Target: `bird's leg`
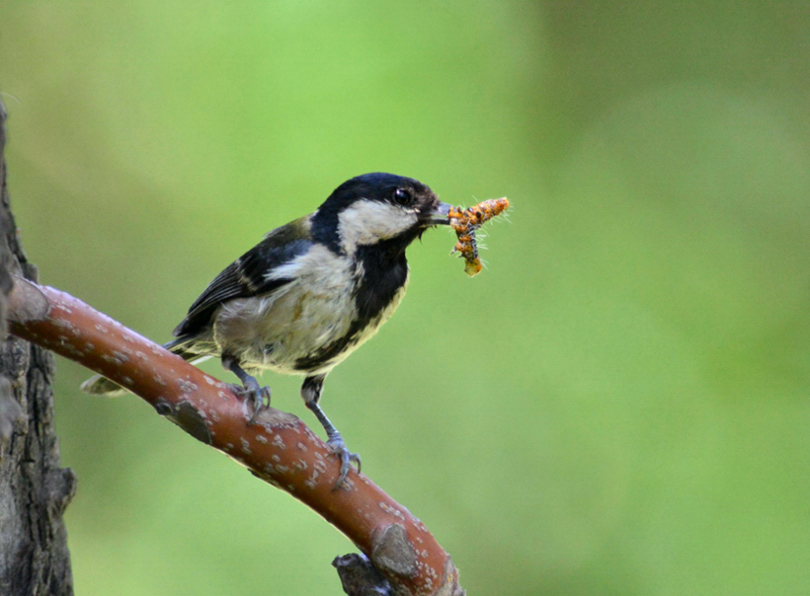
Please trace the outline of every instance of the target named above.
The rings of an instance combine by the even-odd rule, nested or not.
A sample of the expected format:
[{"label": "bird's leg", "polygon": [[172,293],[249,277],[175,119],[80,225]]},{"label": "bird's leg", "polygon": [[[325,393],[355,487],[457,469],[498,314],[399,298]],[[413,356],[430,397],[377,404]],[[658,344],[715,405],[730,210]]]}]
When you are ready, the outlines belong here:
[{"label": "bird's leg", "polygon": [[340,488],[343,484],[353,461],[356,464],[359,472],[361,468],[361,460],[359,455],[348,450],[339,432],[324,413],[318,402],[322,391],[325,375],[306,377],[301,389],[301,394],[306,406],[312,411],[322,425],[328,437],[327,444],[331,450],[341,461],[340,470],[338,479],[333,490]]},{"label": "bird's leg", "polygon": [[232,372],[237,376],[242,383],[242,387],[237,386],[233,386],[234,391],[244,399],[249,400],[252,406],[253,411],[249,419],[248,424],[252,424],[258,414],[265,406],[265,397],[267,401],[269,407],[271,394],[269,387],[261,387],[256,379],[241,368],[240,364],[235,358],[228,356],[223,356],[222,361],[223,367]]}]

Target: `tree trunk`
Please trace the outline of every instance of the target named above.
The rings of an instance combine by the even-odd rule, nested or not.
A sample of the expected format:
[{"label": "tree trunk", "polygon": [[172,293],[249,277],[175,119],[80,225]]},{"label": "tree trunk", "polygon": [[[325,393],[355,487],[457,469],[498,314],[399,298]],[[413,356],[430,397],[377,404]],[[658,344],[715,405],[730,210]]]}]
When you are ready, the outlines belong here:
[{"label": "tree trunk", "polygon": [[7,300],[16,274],[35,281],[37,269],[28,262],[20,244],[9,203],[4,152],[6,137],[6,111],[0,101],[0,265],[0,340],[4,340],[0,347],[0,592],[3,596],[44,595],[72,595],[73,585],[66,531],[62,515],[76,489],[76,479],[71,469],[59,467],[59,450],[53,422],[53,393],[51,385],[55,369],[53,356],[45,350],[9,335],[6,322]]}]

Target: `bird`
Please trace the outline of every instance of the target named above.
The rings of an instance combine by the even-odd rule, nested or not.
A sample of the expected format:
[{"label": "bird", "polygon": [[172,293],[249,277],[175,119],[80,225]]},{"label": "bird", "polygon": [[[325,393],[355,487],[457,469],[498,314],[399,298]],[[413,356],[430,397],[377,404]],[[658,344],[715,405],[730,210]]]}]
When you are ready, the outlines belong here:
[{"label": "bird", "polygon": [[[269,406],[270,388],[261,386],[254,375],[264,370],[304,376],[300,393],[305,404],[323,426],[331,453],[337,456],[341,465],[335,489],[344,484],[353,462],[360,469],[360,456],[348,449],[341,435],[319,405],[327,375],[368,339],[391,317],[403,298],[410,275],[405,250],[430,227],[449,224],[451,205],[441,202],[433,191],[426,185],[413,178],[378,172],[356,176],[339,185],[314,212],[268,232],[263,240],[225,268],[190,306],[187,315],[173,331],[174,339],[163,346],[193,364],[210,357],[219,357],[224,368],[234,374],[242,384],[232,386],[252,407],[251,424],[260,410]],[[84,392],[101,395],[124,394],[124,389],[99,374],[82,384]]]}]

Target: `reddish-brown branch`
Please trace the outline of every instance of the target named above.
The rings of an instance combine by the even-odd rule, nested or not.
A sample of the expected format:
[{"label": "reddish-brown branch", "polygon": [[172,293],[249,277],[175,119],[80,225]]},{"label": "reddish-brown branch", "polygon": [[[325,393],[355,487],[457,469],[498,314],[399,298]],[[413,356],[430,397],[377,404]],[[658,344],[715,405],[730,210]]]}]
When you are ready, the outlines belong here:
[{"label": "reddish-brown branch", "polygon": [[339,471],[338,460],[331,455],[327,446],[295,416],[270,408],[261,412],[250,426],[245,404],[223,383],[73,297],[58,290],[17,279],[10,301],[9,316],[12,334],[51,350],[115,381],[150,403],[158,413],[167,417],[197,439],[227,454],[250,469],[254,475],[288,492],[309,506],[344,533],[374,564],[390,582],[395,593],[419,595],[459,595],[464,593],[458,582],[458,573],[450,558],[420,521],[363,475],[351,470],[343,488],[333,491]]}]

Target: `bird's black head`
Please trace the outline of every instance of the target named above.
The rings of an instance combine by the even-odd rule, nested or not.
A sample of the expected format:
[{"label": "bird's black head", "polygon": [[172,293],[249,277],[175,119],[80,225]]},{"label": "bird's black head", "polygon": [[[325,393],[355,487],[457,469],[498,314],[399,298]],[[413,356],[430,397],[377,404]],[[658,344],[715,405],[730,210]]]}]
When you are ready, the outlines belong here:
[{"label": "bird's black head", "polygon": [[312,220],[312,231],[316,241],[322,242],[337,252],[352,253],[360,246],[368,246],[383,243],[393,249],[403,250],[429,227],[440,224],[447,224],[450,205],[440,202],[431,189],[415,179],[384,173],[372,173],[355,177],[341,184],[319,208]]}]

